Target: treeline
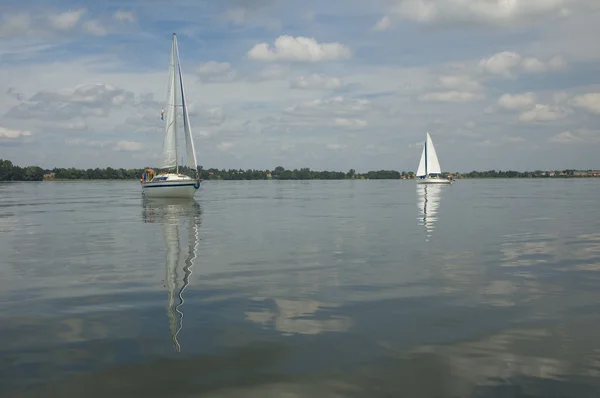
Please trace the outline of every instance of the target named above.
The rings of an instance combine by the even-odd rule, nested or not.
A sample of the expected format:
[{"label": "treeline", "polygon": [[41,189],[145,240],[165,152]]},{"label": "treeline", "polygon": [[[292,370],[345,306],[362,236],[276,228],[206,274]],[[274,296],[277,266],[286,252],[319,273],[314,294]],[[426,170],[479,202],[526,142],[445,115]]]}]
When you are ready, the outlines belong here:
[{"label": "treeline", "polygon": [[0,159],[0,181],[42,181],[45,171],[41,168],[36,166],[20,167],[12,164],[12,162],[8,160],[4,160]]},{"label": "treeline", "polygon": [[[352,168],[348,172],[332,171],[317,171],[306,168],[289,170],[279,166],[272,170],[215,169],[217,168],[204,169],[200,166],[200,175],[203,180],[266,180],[270,179],[289,180],[332,180],[355,179],[411,179],[415,177],[413,171],[378,170],[359,174]],[[10,161],[0,159],[0,181],[40,181],[44,179],[55,180],[139,180],[145,168],[133,169],[113,168],[109,167],[102,169],[98,168],[92,169],[61,168],[43,169],[37,166],[20,167],[15,165]],[[443,173],[454,178],[557,178],[580,177],[600,177],[600,171],[587,170],[587,171],[570,170],[541,171],[541,170],[521,172],[517,171],[474,171],[467,173]],[[188,175],[193,176],[195,171],[184,167],[179,170]]]},{"label": "treeline", "polygon": [[600,170],[583,170],[567,169],[565,170],[543,171],[544,170],[528,171],[523,172],[515,171],[498,171],[494,170],[484,171],[474,171],[460,175],[463,178],[558,178],[581,177],[600,177]]}]

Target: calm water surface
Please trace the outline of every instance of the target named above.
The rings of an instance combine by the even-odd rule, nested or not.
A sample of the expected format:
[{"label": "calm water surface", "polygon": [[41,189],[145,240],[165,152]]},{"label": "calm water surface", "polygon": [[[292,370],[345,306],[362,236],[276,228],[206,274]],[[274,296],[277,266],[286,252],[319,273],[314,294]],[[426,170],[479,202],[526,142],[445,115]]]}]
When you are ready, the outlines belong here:
[{"label": "calm water surface", "polygon": [[578,180],[466,180],[442,187],[416,187],[413,181],[206,182],[193,201],[142,201],[138,182],[0,183],[0,397],[579,397],[600,397],[600,180]]}]

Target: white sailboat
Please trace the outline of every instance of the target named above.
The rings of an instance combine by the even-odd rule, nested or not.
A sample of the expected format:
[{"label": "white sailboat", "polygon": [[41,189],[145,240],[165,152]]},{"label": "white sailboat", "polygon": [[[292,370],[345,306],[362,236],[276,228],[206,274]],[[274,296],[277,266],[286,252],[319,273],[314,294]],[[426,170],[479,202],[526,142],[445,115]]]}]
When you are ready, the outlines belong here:
[{"label": "white sailboat", "polygon": [[[169,71],[169,85],[166,110],[161,111],[161,119],[166,119],[165,134],[163,146],[163,159],[161,167],[162,172],[155,175],[154,170],[150,169],[145,170],[141,178],[142,191],[145,196],[150,197],[192,198],[200,185],[199,174],[185,96],[177,43],[176,33],[172,37],[172,44],[171,59]],[[179,164],[178,149],[178,138],[181,133],[179,128],[180,118],[183,126],[183,135],[185,139],[185,163]],[[186,166],[195,171],[195,179],[180,173],[180,166]]]},{"label": "white sailboat", "polygon": [[[168,291],[167,313],[173,346],[176,352],[181,352],[178,336],[183,327],[183,306],[184,302],[183,293],[188,285],[197,254],[200,239],[199,232],[201,213],[201,206],[192,198],[182,199],[169,199],[159,198],[157,199],[146,199],[143,203],[143,218],[145,222],[162,224],[166,251],[165,278],[165,285]],[[187,240],[187,248],[181,247],[184,240]]]},{"label": "white sailboat", "polygon": [[441,168],[436,151],[429,133],[427,133],[425,142],[416,175],[417,184],[451,184],[452,181],[442,176]]}]

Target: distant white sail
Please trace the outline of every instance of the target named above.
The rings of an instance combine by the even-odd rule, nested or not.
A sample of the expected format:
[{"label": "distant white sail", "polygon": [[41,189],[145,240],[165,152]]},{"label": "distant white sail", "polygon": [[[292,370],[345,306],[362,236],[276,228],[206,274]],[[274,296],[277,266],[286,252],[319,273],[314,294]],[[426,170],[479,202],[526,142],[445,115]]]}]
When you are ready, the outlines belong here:
[{"label": "distant white sail", "polygon": [[177,57],[176,52],[176,39],[173,37],[172,51],[169,72],[169,86],[167,98],[166,121],[166,131],[163,144],[163,161],[161,167],[163,169],[172,169],[177,167],[177,119],[176,115],[177,111],[177,88],[176,61]]},{"label": "distant white sail", "polygon": [[425,160],[426,156],[425,145],[427,144],[424,144],[420,160],[416,174],[417,177],[425,176],[427,173],[425,165]]},{"label": "distant white sail", "polygon": [[432,140],[428,132],[427,134],[426,148],[427,150],[427,157],[426,172],[429,174],[442,174],[441,168],[437,154]]},{"label": "distant white sail", "polygon": [[[184,132],[186,147],[186,160],[185,165],[195,170],[197,169],[197,162],[194,144],[193,141],[190,123],[184,89],[182,72],[181,71],[181,66],[178,54],[178,50],[177,53],[178,68],[180,84],[180,89],[182,108],[183,118]],[[176,41],[175,44],[176,47]]]}]

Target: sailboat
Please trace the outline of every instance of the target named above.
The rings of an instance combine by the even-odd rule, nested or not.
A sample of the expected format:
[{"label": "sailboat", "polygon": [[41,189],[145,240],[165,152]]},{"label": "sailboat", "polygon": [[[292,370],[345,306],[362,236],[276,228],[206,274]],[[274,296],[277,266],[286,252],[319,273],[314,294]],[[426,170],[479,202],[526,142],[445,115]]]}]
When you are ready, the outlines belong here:
[{"label": "sailboat", "polygon": [[451,184],[452,181],[442,176],[441,168],[434,145],[429,133],[427,133],[425,142],[416,175],[418,184]]},{"label": "sailboat", "polygon": [[[199,231],[201,212],[201,206],[192,198],[172,199],[159,198],[155,199],[144,199],[143,204],[143,221],[149,223],[162,223],[166,253],[165,276],[165,285],[168,291],[167,312],[173,347],[176,352],[181,352],[178,336],[183,327],[183,311],[182,307],[184,303],[183,293],[188,285],[194,263],[197,256],[199,241]],[[187,240],[187,251],[182,246],[182,240]],[[179,224],[187,224],[186,228]],[[181,255],[185,254],[185,258]]]},{"label": "sailboat", "polygon": [[[142,175],[141,182],[143,195],[150,197],[192,198],[200,185],[200,180],[185,96],[180,62],[179,57],[176,34],[173,32],[171,58],[169,72],[169,85],[166,110],[161,111],[161,120],[166,120],[163,148],[163,156],[161,170],[165,170],[157,174],[151,169],[146,169]],[[181,133],[179,126],[180,118],[183,126],[183,135],[185,139],[185,145],[186,161],[179,163],[178,150],[178,140]],[[195,171],[195,179],[181,173],[179,168],[185,166]]]}]

